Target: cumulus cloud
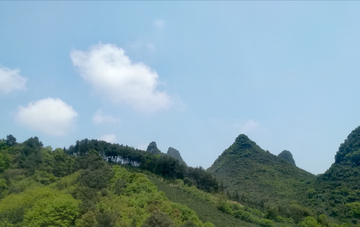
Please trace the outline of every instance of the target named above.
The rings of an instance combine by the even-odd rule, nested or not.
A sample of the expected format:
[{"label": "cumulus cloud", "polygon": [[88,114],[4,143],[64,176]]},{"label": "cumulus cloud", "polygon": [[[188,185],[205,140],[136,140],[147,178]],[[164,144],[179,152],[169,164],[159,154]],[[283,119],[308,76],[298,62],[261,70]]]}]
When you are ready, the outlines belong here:
[{"label": "cumulus cloud", "polygon": [[16,69],[11,69],[4,67],[0,67],[0,93],[4,93],[5,94],[17,91],[26,90],[26,85],[27,79],[21,76],[20,75],[20,70]]},{"label": "cumulus cloud", "polygon": [[106,134],[102,136],[98,139],[101,140],[111,143],[115,143],[116,141],[116,135],[114,134]]},{"label": "cumulus cloud", "polygon": [[165,25],[166,21],[164,20],[155,20],[154,23],[153,23],[156,28],[161,28],[165,27]]},{"label": "cumulus cloud", "polygon": [[128,105],[137,110],[145,112],[153,112],[165,109],[169,107],[171,103],[170,98],[166,93],[156,90],[159,80],[158,74],[148,66],[142,63],[133,63],[125,53],[123,49],[111,44],[100,44],[91,47],[88,52],[76,50],[72,51],[70,55],[73,63],[77,67],[82,78],[92,85],[95,91],[114,102]]},{"label": "cumulus cloud", "polygon": [[67,134],[70,129],[74,126],[75,119],[78,115],[71,106],[67,104],[60,99],[47,98],[38,101],[29,103],[27,107],[19,106],[16,116],[17,121],[21,124],[33,130],[42,132],[50,135],[59,136]]},{"label": "cumulus cloud", "polygon": [[93,120],[94,124],[115,124],[120,123],[120,119],[114,117],[110,115],[104,115],[102,112],[102,110],[97,110],[93,116]]}]

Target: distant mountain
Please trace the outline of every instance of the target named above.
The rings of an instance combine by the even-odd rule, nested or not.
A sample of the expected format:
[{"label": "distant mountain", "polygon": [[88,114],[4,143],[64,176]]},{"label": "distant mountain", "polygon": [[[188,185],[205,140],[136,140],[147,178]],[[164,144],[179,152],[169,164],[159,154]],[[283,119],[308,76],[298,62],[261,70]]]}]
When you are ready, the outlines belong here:
[{"label": "distant mountain", "polygon": [[157,147],[157,145],[155,141],[154,141],[150,143],[147,148],[146,152],[150,152],[149,153],[157,155],[157,154],[161,154],[161,152]]},{"label": "distant mountain", "polygon": [[295,162],[292,155],[290,151],[285,150],[283,151],[277,156],[285,160],[291,164],[295,166],[296,166]]},{"label": "distant mountain", "polygon": [[180,163],[184,164],[186,165],[185,161],[182,158],[179,151],[174,148],[170,147],[169,146],[167,153],[170,156],[174,158],[175,158],[180,161]]},{"label": "distant mountain", "polygon": [[256,143],[252,141],[245,135],[241,134],[236,139],[234,143],[227,149],[223,152],[208,170],[216,176],[220,182],[223,182],[225,188],[230,194],[235,193],[240,197],[245,197],[248,203],[253,203],[262,204],[268,201],[274,202],[283,200],[296,199],[302,202],[306,191],[315,179],[314,175],[296,167],[283,159],[276,156],[260,148]]}]

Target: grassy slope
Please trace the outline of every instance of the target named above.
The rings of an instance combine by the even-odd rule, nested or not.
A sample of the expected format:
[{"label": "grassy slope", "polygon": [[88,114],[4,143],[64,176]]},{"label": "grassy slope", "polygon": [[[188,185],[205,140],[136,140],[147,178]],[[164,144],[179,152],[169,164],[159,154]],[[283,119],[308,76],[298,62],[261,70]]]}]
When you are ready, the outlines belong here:
[{"label": "grassy slope", "polygon": [[158,190],[165,192],[165,195],[173,202],[180,203],[186,205],[191,209],[195,211],[200,219],[204,222],[212,222],[215,226],[224,227],[247,226],[249,227],[257,225],[254,225],[235,218],[232,216],[221,211],[217,209],[215,205],[209,202],[206,202],[189,193],[184,191],[181,189],[174,187],[148,174],[148,178],[158,187]]}]

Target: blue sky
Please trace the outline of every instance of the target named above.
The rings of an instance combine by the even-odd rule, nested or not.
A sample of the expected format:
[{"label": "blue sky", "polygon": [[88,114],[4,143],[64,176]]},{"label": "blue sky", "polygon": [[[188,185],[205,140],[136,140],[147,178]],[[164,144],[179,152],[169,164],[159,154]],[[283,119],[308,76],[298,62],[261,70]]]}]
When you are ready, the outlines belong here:
[{"label": "blue sky", "polygon": [[178,149],[186,162],[191,166],[210,167],[217,157],[232,144],[239,134],[244,133],[261,147],[276,155],[285,149],[291,151],[299,167],[315,174],[324,173],[334,161],[334,156],[339,146],[351,131],[360,125],[360,104],[356,101],[360,94],[360,29],[360,2],[232,2],[57,2],[0,2],[0,139],[12,134],[20,142],[37,135],[45,146],[66,147],[82,139],[102,139],[143,149],[152,141],[156,141],[160,150],[165,153],[170,146]]}]

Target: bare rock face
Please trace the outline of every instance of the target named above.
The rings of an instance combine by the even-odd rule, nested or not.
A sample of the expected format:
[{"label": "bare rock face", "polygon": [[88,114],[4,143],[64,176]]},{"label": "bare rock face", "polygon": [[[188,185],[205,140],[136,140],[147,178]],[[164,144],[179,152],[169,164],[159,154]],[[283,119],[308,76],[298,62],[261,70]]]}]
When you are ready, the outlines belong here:
[{"label": "bare rock face", "polygon": [[154,141],[150,143],[147,148],[146,152],[150,152],[149,153],[157,155],[157,154],[161,154],[161,152],[157,147],[157,145],[155,141]]},{"label": "bare rock face", "polygon": [[179,151],[174,148],[170,147],[169,146],[167,153],[170,156],[179,160],[181,162],[179,163],[186,164],[182,158]]},{"label": "bare rock face", "polygon": [[290,151],[285,150],[283,151],[277,156],[285,160],[291,164],[295,166],[296,166],[295,162],[292,155]]}]

